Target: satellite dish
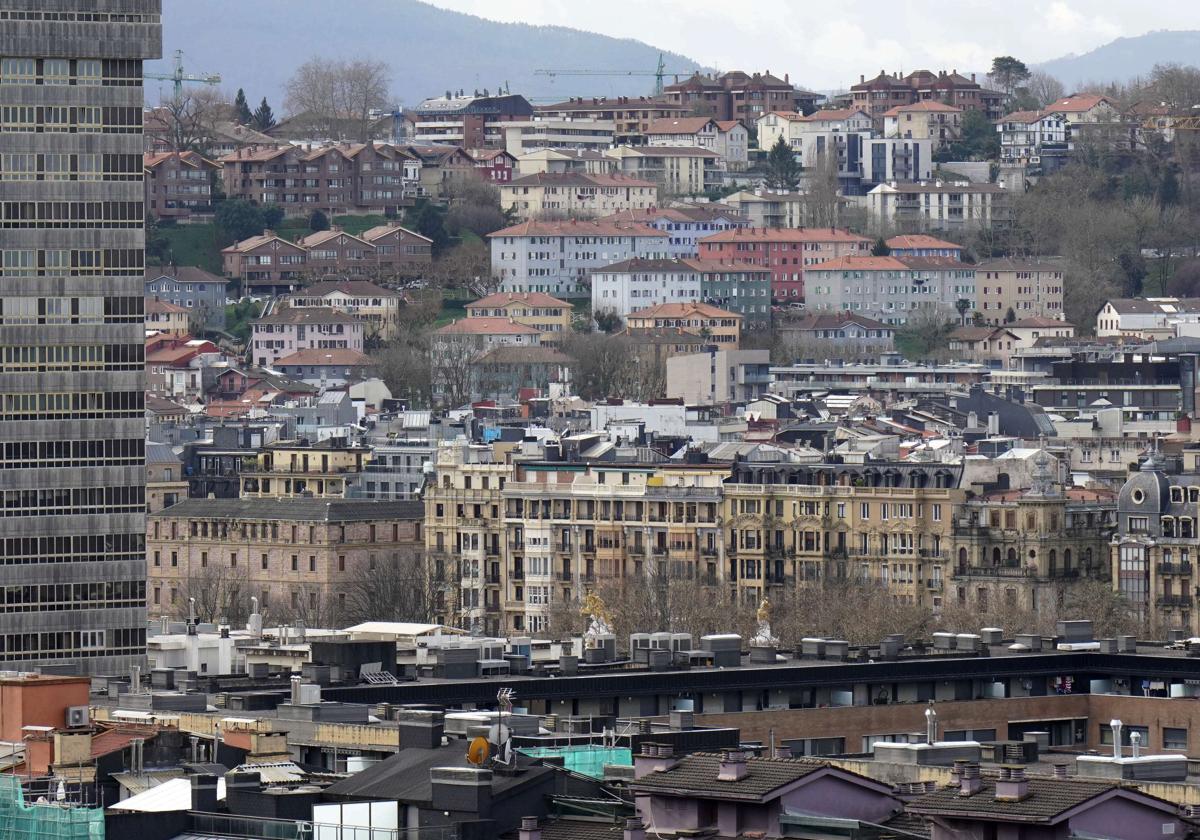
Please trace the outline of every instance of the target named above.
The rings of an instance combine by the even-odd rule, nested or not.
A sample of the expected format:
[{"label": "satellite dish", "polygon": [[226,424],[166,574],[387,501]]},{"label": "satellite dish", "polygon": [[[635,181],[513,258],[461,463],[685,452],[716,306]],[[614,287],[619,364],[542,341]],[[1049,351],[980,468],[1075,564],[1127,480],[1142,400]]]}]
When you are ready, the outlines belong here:
[{"label": "satellite dish", "polygon": [[497,746],[502,746],[511,736],[511,730],[509,726],[504,724],[493,724],[489,729],[487,740],[488,742]]},{"label": "satellite dish", "polygon": [[490,746],[487,740],[483,736],[478,736],[473,739],[470,744],[467,753],[467,758],[470,763],[476,766],[482,766],[489,756],[490,752]]}]

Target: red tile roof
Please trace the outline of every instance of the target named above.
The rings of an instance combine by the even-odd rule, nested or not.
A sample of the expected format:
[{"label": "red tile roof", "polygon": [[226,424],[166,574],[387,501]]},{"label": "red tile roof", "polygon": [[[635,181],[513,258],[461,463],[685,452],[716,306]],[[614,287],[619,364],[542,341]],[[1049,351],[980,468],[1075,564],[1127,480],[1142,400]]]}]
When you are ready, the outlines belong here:
[{"label": "red tile roof", "polygon": [[951,113],[962,113],[963,109],[958,107],[950,106],[935,100],[923,100],[912,104],[895,106],[887,111],[884,112],[883,116],[895,116],[900,113],[905,112],[928,112]]},{"label": "red tile roof", "polygon": [[711,123],[716,123],[711,117],[677,117],[657,120],[650,124],[645,131],[646,135],[666,134],[677,135],[690,135],[698,133]]},{"label": "red tile roof", "polygon": [[324,365],[365,367],[375,365],[374,360],[362,353],[346,348],[331,348],[327,349],[310,348],[297,351],[276,361],[274,366],[320,366]]},{"label": "red tile roof", "polygon": [[551,173],[536,173],[514,179],[504,187],[551,186],[584,187],[610,187],[655,188],[657,184],[647,180],[616,174]]},{"label": "red tile roof", "polygon": [[775,228],[747,227],[722,231],[701,239],[700,243],[748,242],[846,242],[870,243],[870,239],[844,229],[830,228]]},{"label": "red tile roof", "polygon": [[143,167],[150,169],[154,168],[162,163],[172,159],[178,159],[182,163],[192,167],[209,166],[217,169],[221,165],[192,151],[178,152],[145,153],[143,157]]},{"label": "red tile roof", "polygon": [[519,323],[509,318],[488,316],[463,318],[436,330],[434,334],[447,335],[537,335],[541,332],[534,327]]},{"label": "red tile roof", "polygon": [[742,319],[742,315],[725,310],[704,302],[691,301],[679,303],[664,303],[631,312],[627,317],[628,319],[679,318],[686,318],[694,316],[704,318],[716,318],[725,319],[729,318]]},{"label": "red tile roof", "polygon": [[893,249],[951,249],[961,251],[963,246],[931,236],[923,234],[896,235],[886,240],[886,244]]},{"label": "red tile roof", "polygon": [[1052,102],[1043,109],[1044,112],[1055,112],[1078,113],[1090,110],[1103,102],[1116,109],[1116,103],[1108,97],[1100,94],[1082,93],[1075,93]]},{"label": "red tile roof", "polygon": [[387,224],[376,226],[366,230],[361,234],[361,238],[372,243],[377,239],[400,230],[406,235],[432,243],[433,240],[393,222]]},{"label": "red tile roof", "polygon": [[1010,328],[1072,328],[1076,325],[1064,320],[1060,320],[1037,316],[1021,319],[1004,325]]},{"label": "red tile roof", "polygon": [[847,256],[829,260],[806,267],[805,271],[844,270],[874,271],[881,270],[905,270],[908,266],[898,258],[889,256]]},{"label": "red tile roof", "polygon": [[154,297],[146,301],[145,306],[146,313],[152,314],[186,313],[188,310],[184,307]]}]

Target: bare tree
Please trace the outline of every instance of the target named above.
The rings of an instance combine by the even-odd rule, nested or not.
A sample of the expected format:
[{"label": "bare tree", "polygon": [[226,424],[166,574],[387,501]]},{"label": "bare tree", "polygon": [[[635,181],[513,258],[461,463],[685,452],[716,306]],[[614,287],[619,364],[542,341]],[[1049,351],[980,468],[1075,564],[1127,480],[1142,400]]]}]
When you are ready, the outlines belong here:
[{"label": "bare tree", "polygon": [[365,621],[429,621],[432,614],[434,581],[427,575],[424,550],[414,549],[393,552],[391,556],[378,559],[374,568],[364,565],[349,573],[347,578],[338,588],[338,593],[344,596],[344,609],[338,614],[339,622],[349,625]]},{"label": "bare tree", "polygon": [[210,622],[224,622],[234,626],[243,626],[249,617],[249,600],[251,593],[246,568],[231,568],[211,562],[207,567],[195,568],[183,579],[179,588],[181,597],[176,601],[173,610],[177,618],[187,618],[189,614],[190,599],[195,599],[195,613],[198,620]]},{"label": "bare tree", "polygon": [[177,97],[163,98],[153,117],[146,120],[147,132],[159,143],[177,152],[192,151],[207,155],[213,148],[215,127],[218,122],[229,120],[233,108],[220,91],[208,88],[195,90],[186,90]]},{"label": "bare tree", "polygon": [[811,227],[834,227],[839,224],[842,199],[840,192],[838,156],[834,153],[828,152],[817,156],[814,165],[806,170],[804,180],[805,188],[804,205],[806,221]]},{"label": "bare tree", "polygon": [[1065,96],[1065,89],[1062,83],[1055,77],[1042,71],[1035,71],[1030,76],[1025,86],[1030,96],[1037,104],[1039,108],[1043,107]]},{"label": "bare tree", "polygon": [[300,66],[286,84],[286,106],[292,117],[303,117],[312,129],[329,139],[365,142],[369,139],[370,117],[371,110],[386,108],[389,104],[390,69],[386,63],[371,59],[339,61],[315,57]]},{"label": "bare tree", "polygon": [[475,372],[473,363],[485,349],[478,335],[444,334],[434,337],[431,350],[431,380],[435,397],[444,405],[455,407],[468,403],[472,397]]}]

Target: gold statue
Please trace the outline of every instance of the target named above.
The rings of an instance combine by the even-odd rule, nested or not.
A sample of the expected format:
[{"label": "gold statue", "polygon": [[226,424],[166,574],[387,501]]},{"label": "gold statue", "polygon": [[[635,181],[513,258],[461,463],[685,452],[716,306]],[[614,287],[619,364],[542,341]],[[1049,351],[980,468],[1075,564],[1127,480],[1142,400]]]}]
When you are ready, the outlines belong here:
[{"label": "gold statue", "polygon": [[587,616],[590,620],[589,625],[585,634],[585,638],[594,644],[596,637],[603,634],[608,634],[612,632],[613,620],[602,599],[593,592],[587,595],[580,610],[581,615]]},{"label": "gold statue", "polygon": [[764,597],[760,603],[756,613],[757,620],[760,624],[765,623],[769,623],[770,617],[770,603],[768,598]]}]

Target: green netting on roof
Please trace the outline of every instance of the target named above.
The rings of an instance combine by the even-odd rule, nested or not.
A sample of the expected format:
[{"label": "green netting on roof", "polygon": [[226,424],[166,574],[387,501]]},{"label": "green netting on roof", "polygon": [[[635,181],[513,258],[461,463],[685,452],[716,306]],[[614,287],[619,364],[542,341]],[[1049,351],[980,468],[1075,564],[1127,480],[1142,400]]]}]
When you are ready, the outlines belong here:
[{"label": "green netting on roof", "polygon": [[612,748],[589,745],[573,745],[562,747],[541,747],[521,748],[520,752],[535,758],[563,756],[565,769],[595,778],[603,778],[603,765],[632,765],[632,751],[628,748]]},{"label": "green netting on roof", "polygon": [[64,806],[59,804],[25,803],[20,778],[12,775],[0,775],[0,838],[7,840],[105,840],[105,826],[103,810]]}]

